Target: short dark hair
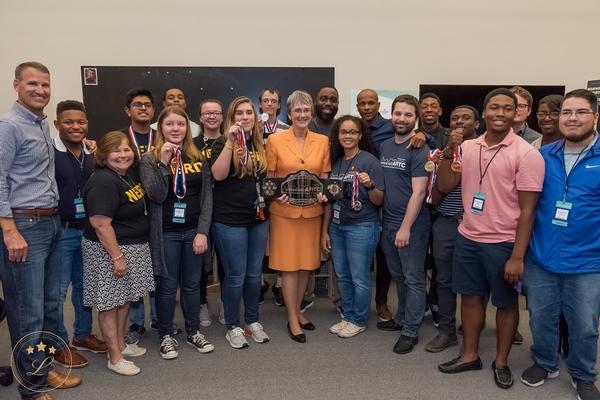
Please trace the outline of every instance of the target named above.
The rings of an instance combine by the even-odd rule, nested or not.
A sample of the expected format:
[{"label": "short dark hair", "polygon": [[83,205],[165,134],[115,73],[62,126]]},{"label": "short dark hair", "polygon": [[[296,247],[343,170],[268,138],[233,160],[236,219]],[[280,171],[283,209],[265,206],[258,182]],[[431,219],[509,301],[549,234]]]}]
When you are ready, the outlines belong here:
[{"label": "short dark hair", "polygon": [[421,108],[420,103],[417,99],[417,98],[411,95],[407,94],[403,94],[396,97],[393,101],[391,107],[391,112],[393,113],[394,108],[397,103],[405,103],[410,105],[414,107],[416,112],[417,120],[420,116]]},{"label": "short dark hair", "polygon": [[29,61],[19,64],[15,69],[15,77],[16,81],[21,79],[21,75],[24,70],[28,68],[33,68],[41,72],[48,74],[50,74],[50,73],[47,67],[41,63],[33,61]]},{"label": "short dark hair", "polygon": [[198,109],[199,114],[201,111],[202,106],[207,103],[214,103],[218,104],[221,108],[223,111],[223,105],[221,101],[217,99],[215,99],[209,98],[204,100],[199,104]]},{"label": "short dark hair", "polygon": [[346,121],[351,121],[358,127],[362,135],[358,145],[359,149],[373,154],[374,147],[369,129],[367,123],[361,118],[351,115],[343,115],[335,120],[331,128],[330,137],[330,159],[333,161],[344,155],[344,151],[339,141],[339,127]]},{"label": "short dark hair", "polygon": [[[584,89],[575,89],[575,90],[568,92],[564,97],[563,101],[569,98],[581,98],[587,101],[590,105],[590,106],[594,113],[598,112],[598,99],[596,95],[592,92],[588,90]],[[562,103],[561,106],[562,108]]]},{"label": "short dark hair", "polygon": [[453,109],[450,114],[455,113],[453,112],[460,108],[464,108],[469,109],[472,113],[475,120],[479,120],[480,116],[479,111],[474,107],[470,105],[460,105],[458,106],[453,108]]},{"label": "short dark hair", "polygon": [[179,87],[171,86],[173,87],[169,87],[163,91],[162,99],[163,103],[166,99],[167,94],[169,90],[175,89],[179,90],[183,93],[184,93],[182,89],[178,88]]},{"label": "short dark hair", "polygon": [[258,98],[260,103],[262,101],[262,97],[265,92],[268,92],[276,94],[278,98],[279,103],[281,103],[281,96],[279,91],[275,88],[263,88],[260,93],[260,94]]},{"label": "short dark hair", "polygon": [[554,111],[560,111],[561,105],[564,98],[562,95],[556,94],[552,94],[544,97],[539,101],[538,105],[538,109],[542,104],[546,104],[552,113],[553,110]]},{"label": "short dark hair", "polygon": [[485,109],[491,98],[492,98],[499,95],[503,95],[508,97],[512,99],[516,110],[518,103],[518,101],[516,95],[510,90],[506,88],[496,88],[491,91],[485,96],[483,104],[483,109]]},{"label": "short dark hair", "polygon": [[59,118],[61,114],[62,113],[66,111],[73,110],[81,111],[82,112],[86,113],[85,105],[81,102],[76,100],[64,100],[66,101],[62,101],[57,104],[56,113],[57,118]]},{"label": "short dark hair", "polygon": [[437,100],[438,104],[441,106],[442,103],[440,98],[439,97],[439,96],[434,93],[430,92],[420,95],[419,102],[421,102],[426,99],[431,98]]},{"label": "short dark hair", "polygon": [[335,90],[335,91],[339,98],[339,93],[336,87],[329,85],[325,85],[320,87],[319,88],[316,93],[314,99],[315,103],[316,103],[319,92],[324,89],[328,89],[327,88]]},{"label": "short dark hair", "polygon": [[145,96],[149,98],[151,103],[155,105],[154,98],[151,91],[147,89],[140,87],[136,88],[131,89],[126,93],[125,98],[125,107],[129,107],[134,98],[140,96]]}]

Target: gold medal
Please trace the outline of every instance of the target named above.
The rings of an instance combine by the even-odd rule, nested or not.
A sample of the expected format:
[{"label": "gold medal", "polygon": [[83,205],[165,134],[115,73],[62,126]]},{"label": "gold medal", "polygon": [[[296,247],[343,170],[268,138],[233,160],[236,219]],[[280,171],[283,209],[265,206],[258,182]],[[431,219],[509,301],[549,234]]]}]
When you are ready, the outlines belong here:
[{"label": "gold medal", "polygon": [[435,163],[431,160],[428,160],[425,164],[424,168],[426,172],[430,173],[434,171],[435,167]]}]

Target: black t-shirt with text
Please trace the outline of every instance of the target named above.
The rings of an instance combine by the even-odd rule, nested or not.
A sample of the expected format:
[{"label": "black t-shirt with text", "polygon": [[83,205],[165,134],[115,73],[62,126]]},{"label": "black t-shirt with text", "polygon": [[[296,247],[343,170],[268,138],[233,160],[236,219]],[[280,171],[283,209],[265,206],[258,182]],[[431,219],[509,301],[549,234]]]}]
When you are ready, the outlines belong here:
[{"label": "black t-shirt with text", "polygon": [[[235,169],[232,156],[228,177],[222,181],[215,181],[213,191],[213,222],[220,223],[231,226],[248,226],[260,221],[256,217],[256,203],[257,199],[256,180],[255,176],[245,176],[240,178],[235,175]],[[223,135],[215,141],[212,146],[211,163],[215,162],[223,150],[226,140]],[[249,140],[248,142],[250,157],[249,162],[257,158],[257,154],[250,146]],[[267,173],[260,173],[258,178],[263,179]],[[268,214],[267,209],[265,209],[265,218]]]},{"label": "black t-shirt with text", "polygon": [[202,135],[201,135],[194,138],[193,141],[194,144],[197,148],[207,160],[211,160],[212,150],[212,144],[219,138],[206,138]]},{"label": "black t-shirt with text", "polygon": [[[124,177],[108,168],[97,168],[87,182],[83,192],[85,208],[88,216],[100,215],[110,217],[112,221],[112,226],[115,232],[117,241],[120,245],[137,244],[148,242],[148,235],[150,227],[144,190],[136,173],[131,168]],[[98,235],[86,219],[84,237],[89,240],[99,242]]]},{"label": "black t-shirt with text", "polygon": [[[186,188],[186,193],[184,198],[180,200],[176,197],[173,188],[173,178],[176,168],[176,164],[170,164],[171,173],[168,194],[163,205],[163,231],[179,231],[193,228],[197,226],[201,210],[200,200],[199,196],[202,189],[202,168],[211,168],[201,160],[192,162],[184,155],[184,162],[183,166],[185,174]],[[181,223],[173,222],[174,211],[175,203],[185,203],[185,222]]]}]

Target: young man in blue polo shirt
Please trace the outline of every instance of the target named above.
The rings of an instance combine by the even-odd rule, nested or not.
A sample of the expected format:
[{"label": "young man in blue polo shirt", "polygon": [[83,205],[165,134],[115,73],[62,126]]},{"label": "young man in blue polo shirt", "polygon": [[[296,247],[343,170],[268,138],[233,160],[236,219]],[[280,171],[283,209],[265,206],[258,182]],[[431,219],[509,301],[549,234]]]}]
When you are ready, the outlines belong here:
[{"label": "young man in blue polo shirt", "polygon": [[597,359],[598,325],[600,310],[600,144],[595,128],[598,122],[598,102],[596,96],[590,91],[579,89],[566,94],[562,104],[559,119],[559,127],[564,139],[543,147],[540,151],[545,161],[545,180],[537,211],[525,269],[524,280],[527,292],[530,326],[533,339],[532,356],[535,364],[523,372],[521,379],[526,385],[535,387],[543,384],[545,379],[558,377],[559,372],[559,318],[562,311],[566,319],[569,330],[570,351],[566,363],[579,400],[600,400],[600,394],[594,383],[597,377],[596,365]]}]

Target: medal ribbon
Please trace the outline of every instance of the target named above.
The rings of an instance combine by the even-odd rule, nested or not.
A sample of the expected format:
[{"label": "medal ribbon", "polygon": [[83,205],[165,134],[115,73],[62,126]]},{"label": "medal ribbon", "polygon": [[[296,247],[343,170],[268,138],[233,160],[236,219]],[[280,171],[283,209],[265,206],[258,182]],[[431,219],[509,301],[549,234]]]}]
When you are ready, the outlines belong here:
[{"label": "medal ribbon", "polygon": [[358,172],[354,171],[353,177],[352,188],[352,196],[351,205],[352,209],[354,209],[359,197],[359,185]]},{"label": "medal ribbon", "polygon": [[[433,185],[435,184],[437,177],[439,167],[438,163],[434,163],[434,168],[429,177],[427,197],[426,196],[426,201],[428,204],[432,204],[433,198],[432,193],[433,189]],[[437,157],[441,153],[439,149],[429,152],[428,160],[433,162],[433,159]]]},{"label": "medal ribbon", "polygon": [[277,125],[277,118],[271,127],[268,121],[265,122],[265,126],[267,129],[267,133],[272,134],[270,133],[275,133]]},{"label": "medal ribbon", "polygon": [[459,145],[455,147],[454,154],[454,160],[452,161],[462,161],[463,152],[462,145]]},{"label": "medal ribbon", "polygon": [[[135,137],[135,134],[133,130],[131,125],[130,125],[128,130],[129,130],[130,139],[133,144],[138,155],[138,158],[141,158],[141,154],[140,152],[138,143]],[[152,129],[150,129],[147,150],[148,150],[152,147],[153,141]]]},{"label": "medal ribbon", "polygon": [[183,158],[181,152],[181,148],[177,147],[175,150],[175,164],[176,162],[175,171],[173,177],[173,191],[176,197],[181,201],[185,197],[187,189],[186,186],[186,176],[185,169],[183,163]]},{"label": "medal ribbon", "polygon": [[238,147],[243,148],[245,152],[243,157],[241,158],[240,159],[240,163],[244,165],[246,165],[246,164],[248,160],[248,151],[246,143],[246,137],[245,130],[241,127],[239,127],[237,135]]}]

